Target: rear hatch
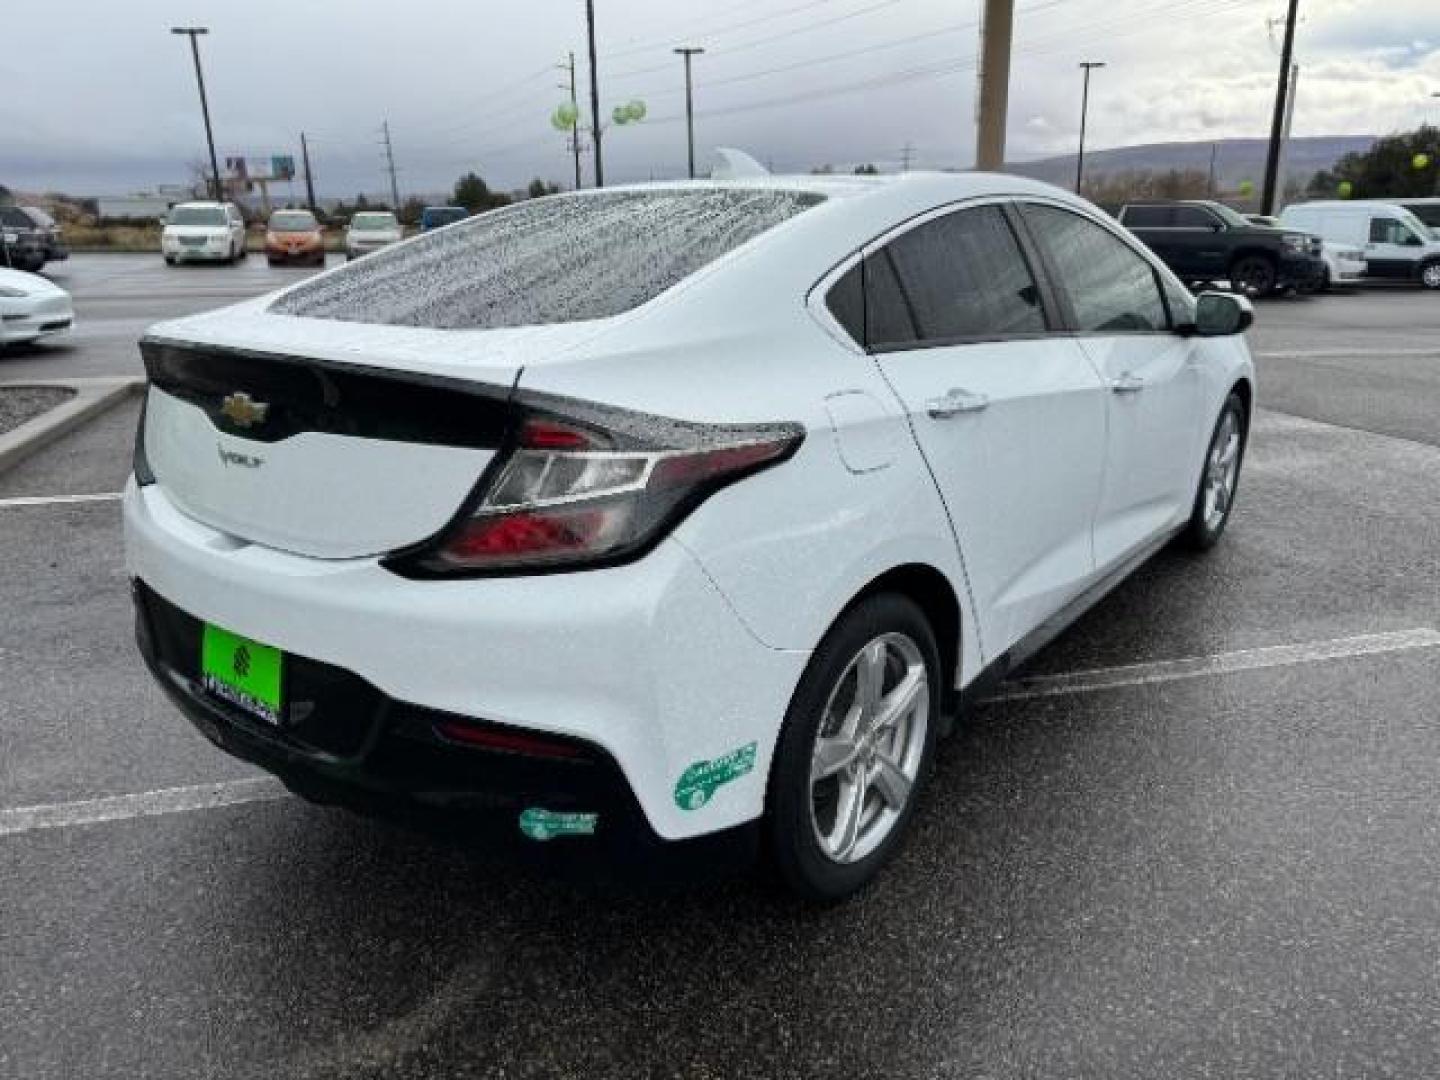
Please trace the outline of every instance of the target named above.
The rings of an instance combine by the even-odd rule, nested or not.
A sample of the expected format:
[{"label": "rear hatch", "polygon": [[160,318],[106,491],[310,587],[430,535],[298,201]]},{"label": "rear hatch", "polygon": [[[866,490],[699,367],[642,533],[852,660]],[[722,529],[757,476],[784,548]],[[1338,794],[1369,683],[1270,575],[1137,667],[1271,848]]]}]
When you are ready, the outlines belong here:
[{"label": "rear hatch", "polygon": [[513,389],[523,368],[580,352],[629,313],[728,251],[820,200],[805,193],[697,189],[613,193],[538,200],[490,213],[390,248],[271,297],[159,327],[141,345],[151,385],[144,424],[144,457],[155,480],[184,513],[233,537],[309,556],[339,559],[373,556],[419,545],[456,519],[511,433]]}]

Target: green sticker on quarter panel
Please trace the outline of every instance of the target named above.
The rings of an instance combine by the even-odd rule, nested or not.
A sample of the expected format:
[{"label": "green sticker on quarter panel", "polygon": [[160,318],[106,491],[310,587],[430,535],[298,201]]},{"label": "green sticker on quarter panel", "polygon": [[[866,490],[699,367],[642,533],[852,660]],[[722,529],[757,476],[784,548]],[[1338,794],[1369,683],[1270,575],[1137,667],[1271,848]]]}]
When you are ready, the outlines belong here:
[{"label": "green sticker on quarter panel", "polygon": [[542,808],[532,807],[522,811],[519,821],[521,832],[532,840],[547,841],[555,837],[570,835],[594,835],[599,815],[595,813],[567,812],[552,812]]},{"label": "green sticker on quarter panel", "polygon": [[688,767],[677,782],[674,794],[676,804],[684,810],[698,810],[708,803],[718,787],[745,775],[754,769],[757,751],[757,743],[752,743],[712,760],[696,762]]},{"label": "green sticker on quarter panel", "polygon": [[203,629],[201,667],[202,682],[209,692],[262,718],[272,724],[279,724],[281,705],[282,654],[279,650],[207,623]]}]

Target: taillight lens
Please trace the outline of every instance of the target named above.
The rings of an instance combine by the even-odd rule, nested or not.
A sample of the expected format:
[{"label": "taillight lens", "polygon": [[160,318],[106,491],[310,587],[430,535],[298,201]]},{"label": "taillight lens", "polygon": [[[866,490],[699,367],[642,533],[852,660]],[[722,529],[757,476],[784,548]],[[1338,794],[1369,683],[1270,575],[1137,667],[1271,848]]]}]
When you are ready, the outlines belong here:
[{"label": "taillight lens", "polygon": [[693,424],[576,402],[526,409],[513,447],[493,471],[467,514],[432,546],[394,564],[397,569],[430,575],[555,569],[614,563],[644,553],[698,503],[720,488],[792,455],[803,439],[803,428],[794,424],[736,425]]}]

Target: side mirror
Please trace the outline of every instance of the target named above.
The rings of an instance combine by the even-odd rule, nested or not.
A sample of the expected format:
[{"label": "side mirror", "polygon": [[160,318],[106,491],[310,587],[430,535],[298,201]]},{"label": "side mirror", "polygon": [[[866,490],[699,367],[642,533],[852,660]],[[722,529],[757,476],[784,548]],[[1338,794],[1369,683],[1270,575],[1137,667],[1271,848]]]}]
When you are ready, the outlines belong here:
[{"label": "side mirror", "polygon": [[1195,320],[1192,332],[1200,337],[1214,337],[1231,336],[1243,333],[1254,323],[1253,307],[1248,299],[1231,294],[1206,291],[1197,298]]}]

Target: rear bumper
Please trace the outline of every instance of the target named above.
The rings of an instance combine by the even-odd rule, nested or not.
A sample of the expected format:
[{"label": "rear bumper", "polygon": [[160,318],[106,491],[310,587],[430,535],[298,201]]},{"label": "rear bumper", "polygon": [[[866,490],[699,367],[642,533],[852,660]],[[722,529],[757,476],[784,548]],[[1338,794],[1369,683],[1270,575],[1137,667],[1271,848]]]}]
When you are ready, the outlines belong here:
[{"label": "rear bumper", "polygon": [[[606,766],[606,812],[627,822],[627,802],[655,839],[684,840],[751,822],[763,812],[768,767],[778,729],[808,653],[769,649],[752,636],[690,554],[672,541],[632,565],[582,573],[455,581],[410,581],[388,572],[374,559],[319,560],[244,543],[181,515],[158,486],[137,487],[132,480],[125,493],[126,564],[142,591],[177,612],[176,624],[210,622],[281,649],[326,686],[311,697],[329,704],[325,722],[335,727],[320,746],[309,746],[226,718],[193,684],[199,657],[192,646],[176,645],[170,662],[151,662],[158,679],[213,742],[288,779],[305,776],[360,797],[469,807],[495,801],[497,789],[483,765],[459,781],[416,733],[441,713],[575,741]],[[753,744],[757,751],[753,770],[719,787],[702,807],[688,810],[676,797],[677,782],[689,767]],[[499,796],[550,800],[529,804],[560,811],[595,793],[582,784],[568,795],[548,780],[542,787]]]}]

